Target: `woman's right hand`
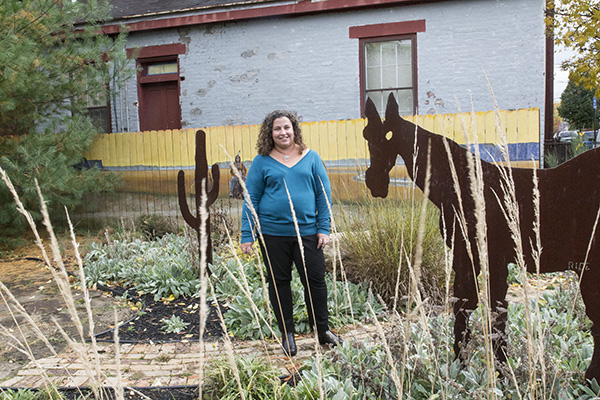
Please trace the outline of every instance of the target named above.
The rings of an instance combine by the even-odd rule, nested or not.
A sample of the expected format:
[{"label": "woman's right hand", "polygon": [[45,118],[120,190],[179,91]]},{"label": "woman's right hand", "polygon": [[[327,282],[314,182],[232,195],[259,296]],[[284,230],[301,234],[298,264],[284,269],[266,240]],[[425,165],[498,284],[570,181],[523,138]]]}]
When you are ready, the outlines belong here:
[{"label": "woman's right hand", "polygon": [[253,244],[253,242],[248,242],[244,243],[241,243],[240,246],[242,253],[250,255],[252,254]]}]

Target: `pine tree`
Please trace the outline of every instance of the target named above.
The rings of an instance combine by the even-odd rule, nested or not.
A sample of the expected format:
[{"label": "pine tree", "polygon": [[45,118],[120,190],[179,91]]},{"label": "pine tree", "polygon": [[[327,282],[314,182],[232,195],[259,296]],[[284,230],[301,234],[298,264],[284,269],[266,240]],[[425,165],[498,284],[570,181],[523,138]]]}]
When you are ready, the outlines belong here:
[{"label": "pine tree", "polygon": [[[95,169],[84,170],[76,168],[98,131],[88,113],[89,102],[109,95],[108,84],[124,78],[126,74],[125,34],[112,37],[101,34],[100,25],[109,18],[109,3],[104,0],[77,1],[73,0],[2,0],[0,4],[0,165],[7,173],[15,185],[24,204],[36,215],[35,210],[39,210],[39,202],[34,184],[37,179],[53,216],[64,215],[64,206],[71,210],[81,203],[85,195],[114,188],[115,178]],[[20,233],[25,226],[25,220],[15,211],[15,205],[4,184],[0,181],[0,237]]]}]

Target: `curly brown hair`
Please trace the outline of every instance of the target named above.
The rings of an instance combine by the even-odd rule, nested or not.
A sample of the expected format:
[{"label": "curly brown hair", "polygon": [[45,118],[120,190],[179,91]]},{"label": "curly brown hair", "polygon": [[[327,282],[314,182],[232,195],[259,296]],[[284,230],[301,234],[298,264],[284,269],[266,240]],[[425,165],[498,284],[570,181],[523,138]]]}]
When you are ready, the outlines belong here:
[{"label": "curly brown hair", "polygon": [[274,147],[274,143],[272,134],[273,124],[276,119],[283,117],[287,117],[292,124],[294,135],[294,142],[298,145],[299,155],[307,148],[303,141],[299,120],[295,112],[284,110],[275,110],[267,115],[264,119],[261,125],[256,147],[259,155],[269,155]]}]

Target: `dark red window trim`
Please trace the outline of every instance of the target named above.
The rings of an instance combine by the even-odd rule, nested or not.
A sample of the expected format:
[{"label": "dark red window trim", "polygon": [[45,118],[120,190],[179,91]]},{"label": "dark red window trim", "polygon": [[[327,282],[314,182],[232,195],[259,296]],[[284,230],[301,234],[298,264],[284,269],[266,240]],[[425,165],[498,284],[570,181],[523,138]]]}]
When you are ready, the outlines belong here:
[{"label": "dark red window trim", "polygon": [[415,20],[411,21],[407,21],[359,26],[354,26],[349,28],[349,37],[361,39],[388,36],[394,36],[418,33],[419,32],[425,32],[426,28],[425,20]]},{"label": "dark red window trim", "polygon": [[185,54],[186,50],[186,45],[182,43],[175,43],[173,44],[161,45],[149,46],[141,48],[131,48],[127,49],[127,56],[130,58],[135,58],[139,59],[144,58],[156,58],[170,56],[175,56],[181,54]]},{"label": "dark red window trim", "polygon": [[[144,108],[142,92],[142,85],[170,81],[177,81],[178,92],[180,93],[180,81],[179,62],[178,55],[186,53],[186,45],[182,43],[150,46],[139,48],[131,48],[127,49],[127,56],[130,58],[135,58],[138,69],[137,76],[137,86],[139,106],[138,109],[140,121],[143,118],[142,113]],[[177,73],[173,73],[153,76],[147,76],[147,68],[149,64],[157,63],[160,62],[177,62]]]}]

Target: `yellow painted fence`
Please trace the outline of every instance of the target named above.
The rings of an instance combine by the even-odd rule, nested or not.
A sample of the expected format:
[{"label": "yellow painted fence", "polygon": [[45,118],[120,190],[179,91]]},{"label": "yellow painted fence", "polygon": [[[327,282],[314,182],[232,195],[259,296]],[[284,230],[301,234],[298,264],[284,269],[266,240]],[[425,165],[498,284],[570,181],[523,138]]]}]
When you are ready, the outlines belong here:
[{"label": "yellow painted fence", "polygon": [[[103,166],[109,168],[127,169],[133,167],[177,168],[194,166],[195,152],[195,133],[197,128],[192,129],[101,134],[93,144],[87,158],[91,160],[100,160]],[[502,144],[500,132],[504,130],[508,144],[539,144],[540,136],[540,118],[538,108],[493,112],[481,112],[461,114],[428,115],[406,118],[415,121],[426,129],[439,134],[443,134],[461,144],[465,144],[465,133],[471,138],[469,142],[474,143],[473,135],[476,131],[478,143],[493,144]],[[301,127],[305,142],[309,148],[316,150],[324,161],[355,160],[369,159],[367,144],[361,134],[366,123],[365,119],[311,122],[302,123]],[[201,128],[207,133],[207,158],[209,165],[216,163],[228,163],[239,151],[243,161],[251,161],[256,154],[255,145],[259,129],[259,125],[242,125]]]},{"label": "yellow painted fence", "polygon": [[[161,214],[179,218],[181,214],[176,200],[178,171],[184,169],[187,195],[194,192],[195,138],[196,128],[192,129],[102,134],[95,141],[86,157],[101,163],[107,170],[119,171],[123,184],[116,193],[94,197],[87,205],[86,218],[128,218],[143,214]],[[540,116],[538,109],[521,109],[512,111],[482,112],[471,114],[454,114],[407,117],[430,131],[445,135],[461,144],[465,143],[465,132],[471,136],[476,133],[482,156],[498,148],[494,145],[502,143],[500,131],[505,132],[514,165],[529,166],[539,158]],[[326,165],[332,185],[332,194],[334,201],[354,200],[368,195],[363,176],[369,160],[367,144],[362,135],[366,119],[346,120],[301,123],[305,143],[320,154]],[[242,125],[201,128],[207,133],[207,160],[209,165],[218,163],[220,167],[219,199],[223,208],[240,210],[241,200],[229,199],[230,161],[239,152],[247,167],[256,154],[255,145],[259,129],[259,125]],[[412,189],[403,165],[397,165],[391,173],[395,187],[390,192],[390,196],[402,196]],[[470,143],[476,142],[471,138]]]}]

